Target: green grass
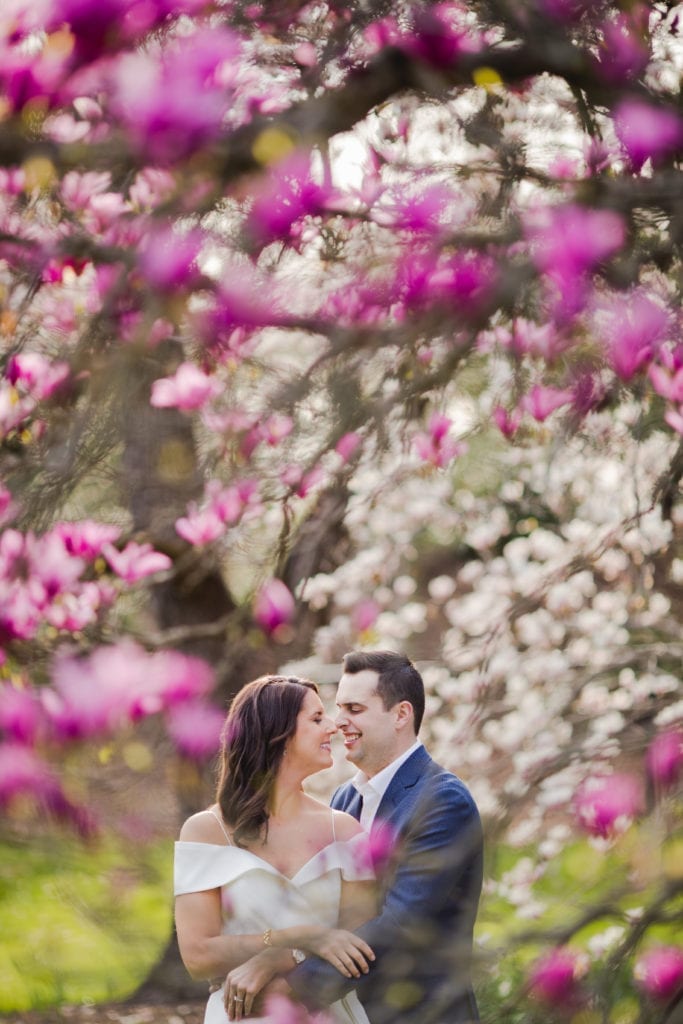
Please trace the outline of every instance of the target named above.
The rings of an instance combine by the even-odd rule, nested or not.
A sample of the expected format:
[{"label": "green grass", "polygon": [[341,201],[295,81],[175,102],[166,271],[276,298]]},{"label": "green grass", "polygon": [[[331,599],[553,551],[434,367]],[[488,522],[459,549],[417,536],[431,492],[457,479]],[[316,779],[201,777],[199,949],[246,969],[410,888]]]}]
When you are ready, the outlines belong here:
[{"label": "green grass", "polygon": [[172,927],[172,843],[135,847],[110,838],[86,848],[75,839],[56,835],[30,846],[9,841],[0,842],[0,919],[3,923],[0,947],[0,1014],[69,1003],[100,1002],[120,998],[131,992],[146,975],[163,948]]}]

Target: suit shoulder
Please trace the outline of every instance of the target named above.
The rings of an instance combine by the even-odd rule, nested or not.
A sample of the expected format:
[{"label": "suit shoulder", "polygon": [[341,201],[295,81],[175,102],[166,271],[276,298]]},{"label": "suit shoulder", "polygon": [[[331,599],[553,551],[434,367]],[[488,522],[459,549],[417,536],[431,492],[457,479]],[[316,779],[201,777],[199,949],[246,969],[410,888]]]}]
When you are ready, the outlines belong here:
[{"label": "suit shoulder", "polygon": [[452,772],[433,762],[434,770],[429,781],[429,787],[435,798],[452,805],[462,808],[469,807],[472,813],[478,815],[478,809],[475,801],[467,785],[457,776]]}]

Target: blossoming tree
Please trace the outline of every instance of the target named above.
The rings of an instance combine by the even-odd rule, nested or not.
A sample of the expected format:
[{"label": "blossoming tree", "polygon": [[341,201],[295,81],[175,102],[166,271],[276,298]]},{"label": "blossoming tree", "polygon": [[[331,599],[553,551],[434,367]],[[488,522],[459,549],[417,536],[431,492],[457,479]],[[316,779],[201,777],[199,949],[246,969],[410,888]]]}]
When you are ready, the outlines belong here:
[{"label": "blossoming tree", "polygon": [[[29,798],[87,831],[93,820],[60,776],[61,751],[158,715],[182,755],[201,760],[215,752],[223,712],[210,700],[267,667],[310,653],[330,661],[360,641],[404,647],[426,663],[436,752],[468,776],[494,832],[537,853],[497,880],[492,894],[535,916],[533,885],[568,841],[572,819],[603,844],[616,843],[632,821],[677,820],[670,795],[681,775],[679,481],[683,472],[683,349],[680,336],[681,148],[679,13],[673,5],[556,0],[375,4],[232,2],[228,0],[7,0],[0,15],[0,334],[2,338],[0,545],[0,804],[10,812]],[[681,895],[674,845],[663,844],[656,881],[631,869],[643,906],[615,905],[623,957],[642,945],[637,984],[667,1006],[681,987],[680,948],[655,933]],[[527,980],[542,1004],[581,1002],[572,920]]]}]

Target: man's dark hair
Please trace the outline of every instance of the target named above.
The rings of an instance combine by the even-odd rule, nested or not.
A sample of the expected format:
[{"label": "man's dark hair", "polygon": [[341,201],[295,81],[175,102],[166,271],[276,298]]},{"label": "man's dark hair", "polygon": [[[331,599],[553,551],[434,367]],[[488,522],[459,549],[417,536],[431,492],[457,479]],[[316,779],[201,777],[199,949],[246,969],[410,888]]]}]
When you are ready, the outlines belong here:
[{"label": "man's dark hair", "polygon": [[378,672],[377,692],[387,711],[400,701],[407,701],[413,706],[415,734],[418,733],[425,710],[425,699],[424,684],[420,673],[406,656],[388,651],[355,651],[346,654],[342,660],[344,672],[354,674],[367,670]]}]

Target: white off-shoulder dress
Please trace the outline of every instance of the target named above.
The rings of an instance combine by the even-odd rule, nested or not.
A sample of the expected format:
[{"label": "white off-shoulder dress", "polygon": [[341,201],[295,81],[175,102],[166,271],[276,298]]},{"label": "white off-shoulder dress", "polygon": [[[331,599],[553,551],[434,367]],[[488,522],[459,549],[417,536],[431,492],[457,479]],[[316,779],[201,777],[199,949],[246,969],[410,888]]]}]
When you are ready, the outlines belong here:
[{"label": "white off-shoulder dress", "polygon": [[[217,845],[198,842],[179,842],[175,843],[174,884],[175,895],[220,888],[223,911],[223,933],[228,934],[249,934],[315,923],[327,927],[337,927],[339,915],[342,880],[367,880],[373,877],[364,846],[368,837],[360,834],[349,841],[335,840],[319,851],[290,878],[253,853],[233,845]],[[340,1024],[369,1024],[367,1016],[355,993],[329,1006],[329,1015]],[[218,990],[209,997],[203,1024],[230,1024],[223,1004],[223,990]],[[250,1024],[269,1018],[248,1018]]]}]

